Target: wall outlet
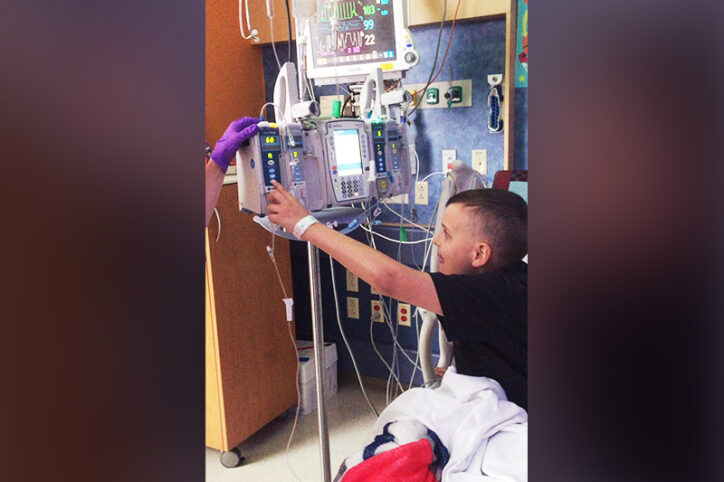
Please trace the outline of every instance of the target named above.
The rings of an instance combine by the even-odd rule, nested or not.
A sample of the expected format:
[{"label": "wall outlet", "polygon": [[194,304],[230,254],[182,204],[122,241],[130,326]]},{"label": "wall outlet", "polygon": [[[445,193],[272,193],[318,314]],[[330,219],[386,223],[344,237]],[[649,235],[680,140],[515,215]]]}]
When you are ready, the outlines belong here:
[{"label": "wall outlet", "polygon": [[377,300],[371,300],[371,318],[373,322],[377,322],[382,323],[384,322],[384,314],[382,305],[381,301]]},{"label": "wall outlet", "polygon": [[446,173],[452,168],[452,162],[456,160],[456,150],[442,150],[442,167],[441,172]]},{"label": "wall outlet", "polygon": [[404,303],[398,303],[397,308],[397,324],[400,326],[411,326],[411,305]]},{"label": "wall outlet", "polygon": [[357,276],[352,273],[351,271],[347,270],[346,273],[346,287],[347,291],[355,292],[359,292],[358,285],[358,280]]},{"label": "wall outlet", "polygon": [[415,205],[428,205],[428,181],[419,181],[415,183]]},{"label": "wall outlet", "polygon": [[476,149],[472,151],[472,168],[476,171],[483,175],[487,175],[487,149]]},{"label": "wall outlet", "polygon": [[359,319],[359,302],[358,298],[354,297],[347,297],[347,318],[352,319]]}]

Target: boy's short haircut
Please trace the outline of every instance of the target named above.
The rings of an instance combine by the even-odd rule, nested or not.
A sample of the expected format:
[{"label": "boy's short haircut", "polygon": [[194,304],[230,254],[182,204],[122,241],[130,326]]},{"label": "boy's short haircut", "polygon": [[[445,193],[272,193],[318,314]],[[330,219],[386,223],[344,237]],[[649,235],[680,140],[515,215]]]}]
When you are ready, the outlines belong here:
[{"label": "boy's short haircut", "polygon": [[498,189],[476,189],[457,193],[448,200],[446,206],[457,203],[475,210],[475,224],[481,227],[482,234],[486,237],[492,248],[492,268],[499,270],[505,270],[517,264],[527,253],[527,204],[523,198],[510,191]]}]

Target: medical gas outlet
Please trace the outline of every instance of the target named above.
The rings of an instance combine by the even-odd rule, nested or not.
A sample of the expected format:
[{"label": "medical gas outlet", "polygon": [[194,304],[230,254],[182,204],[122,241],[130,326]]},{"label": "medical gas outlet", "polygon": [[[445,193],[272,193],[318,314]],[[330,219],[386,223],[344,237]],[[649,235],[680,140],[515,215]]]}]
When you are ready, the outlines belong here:
[{"label": "medical gas outlet", "polygon": [[463,90],[461,86],[452,86],[445,92],[444,96],[447,102],[448,109],[454,104],[461,103],[463,99]]}]

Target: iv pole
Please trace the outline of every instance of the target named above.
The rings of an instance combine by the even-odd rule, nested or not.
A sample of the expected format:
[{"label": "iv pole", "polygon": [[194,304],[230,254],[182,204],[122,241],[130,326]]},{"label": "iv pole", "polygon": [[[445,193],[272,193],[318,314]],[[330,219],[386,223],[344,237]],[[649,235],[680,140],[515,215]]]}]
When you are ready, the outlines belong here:
[{"label": "iv pole", "polygon": [[310,290],[312,324],[316,381],[317,411],[318,428],[320,445],[320,458],[324,482],[330,482],[331,478],[329,446],[329,438],[325,408],[326,402],[324,393],[325,381],[324,345],[323,324],[321,305],[321,287],[319,271],[319,249],[311,243],[307,241]]}]

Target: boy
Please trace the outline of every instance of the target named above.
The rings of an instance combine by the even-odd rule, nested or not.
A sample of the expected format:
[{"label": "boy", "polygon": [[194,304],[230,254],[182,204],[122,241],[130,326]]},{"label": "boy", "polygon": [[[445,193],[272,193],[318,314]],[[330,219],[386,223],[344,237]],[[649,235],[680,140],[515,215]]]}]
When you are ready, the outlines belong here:
[{"label": "boy", "polygon": [[316,221],[309,213],[283,186],[273,181],[276,190],[269,193],[269,219],[293,233],[298,238],[310,242],[327,253],[359,277],[385,295],[437,313],[448,338],[452,342],[456,369],[459,374],[492,378],[501,384],[511,402],[527,409],[527,265],[521,261],[527,252],[527,205],[521,197],[508,191],[489,189],[465,191],[452,196],[447,204],[441,230],[432,241],[438,248],[440,273],[421,272],[395,261],[387,256]]}]

